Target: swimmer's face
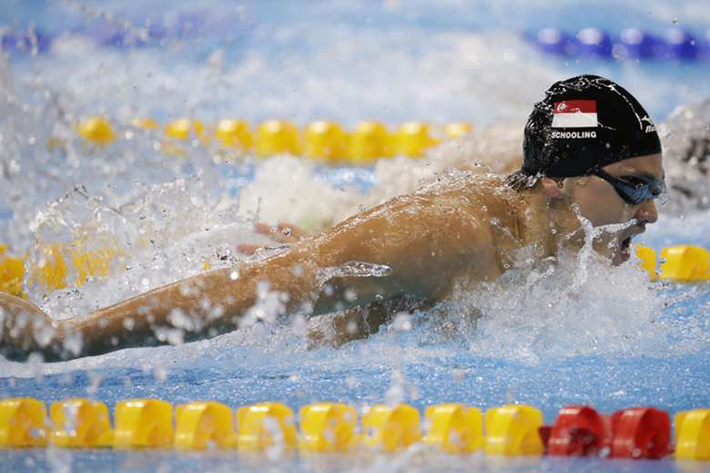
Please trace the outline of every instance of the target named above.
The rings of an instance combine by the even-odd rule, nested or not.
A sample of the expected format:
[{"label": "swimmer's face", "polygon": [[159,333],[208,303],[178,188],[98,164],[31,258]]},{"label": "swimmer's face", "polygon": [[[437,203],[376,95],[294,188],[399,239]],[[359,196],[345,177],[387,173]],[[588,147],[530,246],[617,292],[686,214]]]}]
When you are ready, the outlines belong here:
[{"label": "swimmer's face", "polygon": [[[645,231],[646,225],[656,222],[658,215],[654,199],[645,200],[637,204],[626,202],[608,181],[596,176],[585,176],[565,179],[564,190],[579,207],[579,213],[596,227],[613,224],[622,224],[629,223],[629,227],[613,232],[605,232],[594,240],[594,248],[598,252],[609,257],[615,266],[629,260],[631,239]],[[662,163],[661,153],[624,160],[601,168],[609,175],[625,182],[650,182],[656,184],[663,183],[665,175]]]}]

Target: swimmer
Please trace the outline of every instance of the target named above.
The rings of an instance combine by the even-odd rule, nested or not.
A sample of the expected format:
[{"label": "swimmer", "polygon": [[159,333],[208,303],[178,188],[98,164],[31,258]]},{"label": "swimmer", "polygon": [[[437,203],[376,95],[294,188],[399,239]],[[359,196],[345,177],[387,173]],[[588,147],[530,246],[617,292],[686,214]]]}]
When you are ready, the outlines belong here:
[{"label": "swimmer", "polygon": [[708,179],[710,171],[710,98],[702,102],[680,107],[670,115],[665,124],[664,158],[666,163],[668,187],[672,198],[669,206],[664,207],[664,212],[680,214],[689,210],[701,210],[710,208],[710,187]]},{"label": "swimmer", "polygon": [[470,287],[493,280],[515,265],[516,257],[523,248],[527,258],[554,260],[563,253],[581,250],[591,227],[605,227],[594,233],[593,248],[615,266],[629,260],[631,240],[658,219],[654,201],[665,189],[660,141],[650,117],[634,97],[614,81],[586,74],[553,84],[533,110],[524,130],[524,161],[521,169],[510,175],[459,173],[444,177],[411,194],[401,195],[349,218],[320,233],[304,236],[278,253],[257,261],[243,262],[229,268],[215,270],[180,281],[98,311],[85,318],[55,322],[28,301],[0,293],[2,328],[0,350],[7,358],[22,359],[37,351],[46,361],[101,354],[123,348],[164,343],[156,334],[162,329],[183,329],[185,341],[210,337],[236,329],[259,313],[250,312],[266,289],[282,294],[280,315],[302,314],[307,317],[335,313],[332,319],[334,345],[371,334],[394,313],[426,308],[448,297],[456,286]]}]

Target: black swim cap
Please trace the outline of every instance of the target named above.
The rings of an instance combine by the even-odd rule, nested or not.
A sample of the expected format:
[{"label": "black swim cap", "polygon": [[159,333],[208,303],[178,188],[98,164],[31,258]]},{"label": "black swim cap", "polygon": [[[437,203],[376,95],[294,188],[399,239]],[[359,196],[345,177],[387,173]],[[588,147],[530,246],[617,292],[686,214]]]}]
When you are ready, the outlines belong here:
[{"label": "black swim cap", "polygon": [[661,145],[654,123],[639,102],[626,90],[609,79],[593,75],[582,75],[555,83],[546,92],[546,98],[535,105],[526,125],[524,135],[524,158],[522,174],[530,176],[568,177],[586,175],[590,169],[638,156],[661,153]]}]

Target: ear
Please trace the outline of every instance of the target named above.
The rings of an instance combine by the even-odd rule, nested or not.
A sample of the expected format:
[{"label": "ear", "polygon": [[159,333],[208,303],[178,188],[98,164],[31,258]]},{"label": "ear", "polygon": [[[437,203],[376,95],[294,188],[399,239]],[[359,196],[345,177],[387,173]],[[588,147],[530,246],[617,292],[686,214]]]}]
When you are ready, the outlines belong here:
[{"label": "ear", "polygon": [[549,198],[554,199],[561,198],[563,195],[562,189],[563,187],[563,179],[543,177],[541,180],[541,184],[544,192]]}]

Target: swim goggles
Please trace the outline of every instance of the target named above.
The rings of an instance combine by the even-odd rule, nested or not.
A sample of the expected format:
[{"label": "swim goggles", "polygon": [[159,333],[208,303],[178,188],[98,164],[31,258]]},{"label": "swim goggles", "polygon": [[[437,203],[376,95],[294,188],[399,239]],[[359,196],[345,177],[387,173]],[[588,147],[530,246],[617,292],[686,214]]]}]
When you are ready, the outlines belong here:
[{"label": "swim goggles", "polygon": [[666,191],[665,184],[661,181],[654,179],[641,176],[625,176],[615,177],[609,174],[600,168],[594,168],[589,171],[589,174],[596,176],[604,180],[613,186],[618,195],[627,203],[631,205],[637,205],[643,202],[657,198]]}]

